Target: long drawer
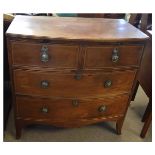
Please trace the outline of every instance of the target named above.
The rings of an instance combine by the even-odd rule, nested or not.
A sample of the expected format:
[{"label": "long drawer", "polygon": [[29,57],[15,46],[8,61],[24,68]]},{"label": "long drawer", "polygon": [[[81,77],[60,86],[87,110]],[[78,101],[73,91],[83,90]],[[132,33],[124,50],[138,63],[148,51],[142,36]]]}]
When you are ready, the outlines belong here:
[{"label": "long drawer", "polygon": [[62,120],[71,120],[83,118],[91,118],[104,117],[111,116],[111,117],[119,115],[123,115],[128,100],[128,96],[126,95],[116,96],[113,98],[108,97],[100,99],[77,99],[79,98],[73,99],[52,99],[33,97],[26,97],[17,95],[16,98],[17,107],[18,115],[23,118],[32,118],[41,119]]},{"label": "long drawer", "polygon": [[107,95],[111,95],[113,94],[115,95],[123,93],[127,93],[130,91],[135,75],[135,71],[115,71],[111,72],[95,73],[82,73],[80,78],[78,77],[77,77],[76,73],[66,72],[61,72],[29,71],[31,70],[24,71],[19,69],[14,71],[15,88],[15,92],[18,94],[36,95],[40,96],[53,97],[87,97],[94,96],[99,97]]}]

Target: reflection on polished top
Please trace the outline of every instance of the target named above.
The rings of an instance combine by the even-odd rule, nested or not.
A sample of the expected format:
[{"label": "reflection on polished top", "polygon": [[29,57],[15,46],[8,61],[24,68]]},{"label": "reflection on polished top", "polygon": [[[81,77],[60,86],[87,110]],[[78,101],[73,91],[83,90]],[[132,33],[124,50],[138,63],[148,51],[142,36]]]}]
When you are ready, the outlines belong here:
[{"label": "reflection on polished top", "polygon": [[107,41],[130,41],[130,40],[134,41],[138,41],[143,40],[149,38],[145,34],[128,23],[125,20],[121,19],[112,19],[94,18],[90,18],[68,17],[43,17],[37,16],[39,17],[33,16],[16,16],[12,23],[7,32],[7,35],[15,37],[17,36],[19,37],[30,38],[28,37],[47,39],[52,39],[65,40],[63,39],[72,40],[76,40]]}]

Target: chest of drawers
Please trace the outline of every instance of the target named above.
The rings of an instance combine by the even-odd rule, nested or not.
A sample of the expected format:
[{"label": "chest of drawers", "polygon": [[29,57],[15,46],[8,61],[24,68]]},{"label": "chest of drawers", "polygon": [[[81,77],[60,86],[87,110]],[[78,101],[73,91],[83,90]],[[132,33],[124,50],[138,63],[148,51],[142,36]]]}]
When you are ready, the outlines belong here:
[{"label": "chest of drawers", "polygon": [[9,59],[15,117],[16,131],[16,137],[20,139],[22,127],[31,124],[48,124],[61,127],[79,127],[90,124],[105,121],[116,121],[116,132],[120,135],[123,123],[127,110],[135,83],[136,76],[141,63],[145,41],[148,37],[140,31],[123,20],[94,18],[80,18],[44,17],[39,17],[17,16],[14,20],[6,33],[9,53]]}]

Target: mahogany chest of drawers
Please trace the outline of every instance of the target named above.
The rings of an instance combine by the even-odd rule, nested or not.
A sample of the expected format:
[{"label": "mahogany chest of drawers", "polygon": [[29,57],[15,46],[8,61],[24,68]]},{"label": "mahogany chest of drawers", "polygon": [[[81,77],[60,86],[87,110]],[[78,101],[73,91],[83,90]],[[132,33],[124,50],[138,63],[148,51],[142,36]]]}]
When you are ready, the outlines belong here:
[{"label": "mahogany chest of drawers", "polygon": [[137,73],[141,63],[145,42],[148,37],[143,33],[125,21],[121,19],[82,18],[60,17],[42,17],[16,16],[6,33],[9,53],[9,61],[13,95],[16,130],[16,138],[20,138],[22,128],[27,125],[32,124],[48,124],[63,127],[79,127],[90,124],[105,121],[116,121],[116,133],[120,134],[123,123],[134,87]]}]

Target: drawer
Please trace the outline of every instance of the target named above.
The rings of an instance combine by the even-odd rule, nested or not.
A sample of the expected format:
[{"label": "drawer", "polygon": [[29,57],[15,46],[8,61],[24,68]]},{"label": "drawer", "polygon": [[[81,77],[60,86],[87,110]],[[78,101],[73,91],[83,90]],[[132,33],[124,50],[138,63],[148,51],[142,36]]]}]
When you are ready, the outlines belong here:
[{"label": "drawer", "polygon": [[63,72],[55,72],[35,71],[31,71],[15,70],[14,73],[15,87],[15,91],[17,94],[21,94],[36,95],[50,97],[78,97],[97,96],[95,95],[102,96],[116,94],[126,93],[130,91],[135,75],[135,71],[116,71],[112,72],[96,73],[85,73],[81,74],[81,78],[78,79],[75,73],[67,72],[61,73]]},{"label": "drawer", "polygon": [[76,68],[78,63],[78,55],[79,47],[74,45],[68,45],[52,44],[54,45],[46,44],[38,44],[26,43],[14,42],[16,43],[12,43],[12,57],[13,65],[21,65],[36,66],[43,67],[62,68]]},{"label": "drawer", "polygon": [[109,67],[134,66],[138,66],[140,65],[140,61],[141,59],[143,46],[133,46],[129,45],[127,46],[106,46],[90,47],[86,47],[85,60],[85,68],[96,68]]},{"label": "drawer", "polygon": [[18,109],[17,112],[20,117],[26,118],[30,117],[34,118],[43,119],[60,120],[62,121],[75,119],[86,118],[105,117],[110,116],[123,115],[126,105],[127,105],[128,97],[127,95],[123,95],[119,96],[115,96],[114,98],[92,99],[56,99],[38,98],[32,97],[18,96],[16,97],[16,101]]}]

